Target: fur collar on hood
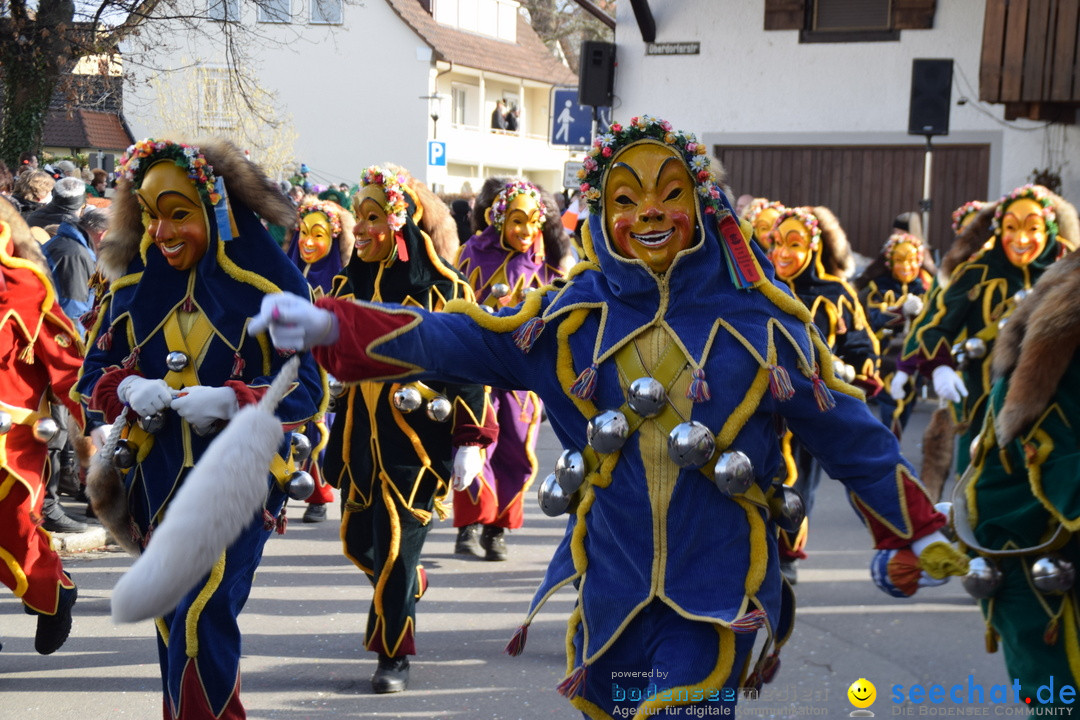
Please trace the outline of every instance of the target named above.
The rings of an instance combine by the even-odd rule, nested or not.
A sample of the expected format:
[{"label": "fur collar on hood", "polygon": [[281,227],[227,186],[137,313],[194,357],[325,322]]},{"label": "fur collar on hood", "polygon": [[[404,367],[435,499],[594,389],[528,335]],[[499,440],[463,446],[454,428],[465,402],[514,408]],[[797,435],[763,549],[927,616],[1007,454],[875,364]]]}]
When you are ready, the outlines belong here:
[{"label": "fur collar on hood", "polygon": [[999,443],[1003,445],[1014,439],[1041,416],[1053,397],[1080,344],[1080,253],[1073,252],[1052,265],[1042,276],[1029,296],[1020,303],[1005,325],[995,345],[992,368],[995,378],[1011,375],[1010,384],[1003,408],[997,415],[996,428]]}]

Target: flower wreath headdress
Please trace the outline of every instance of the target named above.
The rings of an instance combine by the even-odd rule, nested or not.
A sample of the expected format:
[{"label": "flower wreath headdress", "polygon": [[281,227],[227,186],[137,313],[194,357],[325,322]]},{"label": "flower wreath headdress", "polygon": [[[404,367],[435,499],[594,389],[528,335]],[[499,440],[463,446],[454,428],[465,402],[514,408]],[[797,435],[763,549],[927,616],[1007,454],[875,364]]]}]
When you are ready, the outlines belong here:
[{"label": "flower wreath headdress", "polygon": [[194,184],[201,198],[211,206],[216,206],[222,198],[223,188],[218,177],[214,175],[213,168],[202,154],[198,147],[171,141],[161,141],[147,138],[128,147],[121,159],[118,176],[129,181],[133,189],[140,186],[148,169],[158,160],[172,160],[178,167],[183,168]]},{"label": "flower wreath headdress", "polygon": [[925,254],[925,246],[922,239],[915,235],[903,232],[898,232],[891,235],[883,246],[882,253],[886,267],[891,270],[893,266],[892,255],[897,245],[901,243],[907,243],[916,248],[917,254],[917,263],[921,266],[923,262]]},{"label": "flower wreath headdress", "polygon": [[951,218],[951,226],[955,234],[961,231],[961,224],[965,218],[974,213],[977,213],[985,207],[987,203],[983,201],[976,200],[965,203],[953,211]]},{"label": "flower wreath headdress", "polygon": [[609,131],[596,138],[584,161],[582,170],[578,170],[578,176],[582,181],[580,190],[588,203],[590,212],[599,213],[601,202],[601,181],[617,150],[638,140],[651,139],[661,142],[675,150],[688,166],[702,202],[704,213],[715,214],[723,209],[722,192],[716,181],[716,175],[709,169],[710,163],[705,145],[699,142],[694,134],[673,130],[671,123],[649,115],[631,118],[627,127],[615,122],[610,126]]},{"label": "flower wreath headdress", "polygon": [[783,212],[786,208],[783,204],[777,201],[769,201],[763,198],[759,198],[752,201],[745,214],[745,219],[752,225],[755,223],[759,215],[767,209],[773,209],[779,212]]},{"label": "flower wreath headdress", "polygon": [[540,216],[539,224],[542,226],[546,220],[546,206],[538,189],[534,184],[526,181],[517,180],[507,183],[496,195],[491,206],[491,223],[497,230],[501,232],[505,223],[507,211],[513,200],[522,195],[526,195],[534,200],[539,208]]},{"label": "flower wreath headdress", "polygon": [[340,215],[336,206],[325,201],[317,200],[319,201],[306,201],[301,204],[298,211],[300,220],[314,212],[321,212],[327,217],[331,227],[333,237],[337,238],[342,231],[342,225]]},{"label": "flower wreath headdress", "polygon": [[387,198],[384,208],[390,228],[397,234],[406,224],[408,213],[408,206],[406,194],[407,179],[404,175],[392,172],[378,166],[371,166],[364,170],[362,177],[362,186],[376,184],[381,186]]},{"label": "flower wreath headdress", "polygon": [[1042,208],[1041,213],[1046,225],[1047,236],[1056,235],[1058,231],[1056,213],[1053,206],[1051,194],[1044,186],[1028,184],[1015,189],[1000,200],[995,211],[992,227],[993,234],[998,235],[1001,230],[1001,222],[1008,206],[1017,200],[1026,198],[1034,200],[1040,204]]},{"label": "flower wreath headdress", "polygon": [[821,231],[817,217],[804,209],[796,207],[797,208],[788,208],[781,213],[777,218],[772,227],[773,232],[778,230],[783,221],[790,218],[794,218],[804,225],[810,234],[810,240],[811,250],[816,250],[820,247],[821,237]]}]

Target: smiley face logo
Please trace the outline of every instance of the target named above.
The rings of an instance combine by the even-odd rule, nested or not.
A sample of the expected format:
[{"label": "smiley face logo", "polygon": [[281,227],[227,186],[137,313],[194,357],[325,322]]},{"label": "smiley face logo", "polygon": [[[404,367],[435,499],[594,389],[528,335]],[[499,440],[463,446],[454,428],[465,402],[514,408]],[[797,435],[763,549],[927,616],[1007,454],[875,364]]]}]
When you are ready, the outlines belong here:
[{"label": "smiley face logo", "polygon": [[876,698],[876,688],[872,683],[864,678],[860,678],[849,687],[847,694],[850,703],[857,708],[866,709],[873,704]]}]

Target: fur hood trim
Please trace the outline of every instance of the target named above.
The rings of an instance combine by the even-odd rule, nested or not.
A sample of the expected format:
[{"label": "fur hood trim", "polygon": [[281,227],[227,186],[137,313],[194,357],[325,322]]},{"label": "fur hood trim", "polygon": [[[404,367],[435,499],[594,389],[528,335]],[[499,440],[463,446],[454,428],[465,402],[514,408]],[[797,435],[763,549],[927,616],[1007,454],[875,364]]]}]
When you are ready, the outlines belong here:
[{"label": "fur hood trim", "polygon": [[821,260],[822,266],[826,273],[845,279],[850,278],[854,271],[854,259],[848,239],[837,218],[829,208],[822,206],[811,207],[811,212],[817,217],[821,234]]},{"label": "fur hood trim", "polygon": [[[197,146],[214,170],[214,174],[223,179],[230,200],[237,200],[247,206],[265,221],[288,228],[294,228],[297,220],[295,206],[282,193],[280,188],[234,144],[222,139],[213,139]],[[99,254],[102,267],[107,277],[114,278],[123,274],[138,252],[145,229],[142,223],[142,211],[130,182],[121,178],[117,183],[117,191],[111,207],[112,217],[109,234],[110,242],[101,246]]]},{"label": "fur hood trim", "polygon": [[14,247],[13,254],[14,256],[31,262],[44,273],[46,277],[51,277],[49,266],[38,242],[32,235],[26,223],[10,202],[0,199],[0,220],[9,226]]},{"label": "fur hood trim", "polygon": [[1011,374],[1010,384],[1004,405],[997,416],[995,428],[1000,445],[1013,440],[1041,416],[1053,397],[1080,344],[1080,253],[1072,252],[1046,270],[1028,297],[1021,301],[1006,323],[995,344],[992,365],[995,379]]}]

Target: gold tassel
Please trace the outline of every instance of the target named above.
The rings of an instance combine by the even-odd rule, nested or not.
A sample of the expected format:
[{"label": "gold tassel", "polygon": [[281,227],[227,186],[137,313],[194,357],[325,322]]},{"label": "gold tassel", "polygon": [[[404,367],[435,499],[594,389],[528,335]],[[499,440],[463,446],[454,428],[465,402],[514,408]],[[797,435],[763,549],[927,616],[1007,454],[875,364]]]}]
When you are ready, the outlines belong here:
[{"label": "gold tassel", "polygon": [[31,365],[35,363],[34,348],[34,341],[32,340],[18,353],[18,359],[24,363]]}]

